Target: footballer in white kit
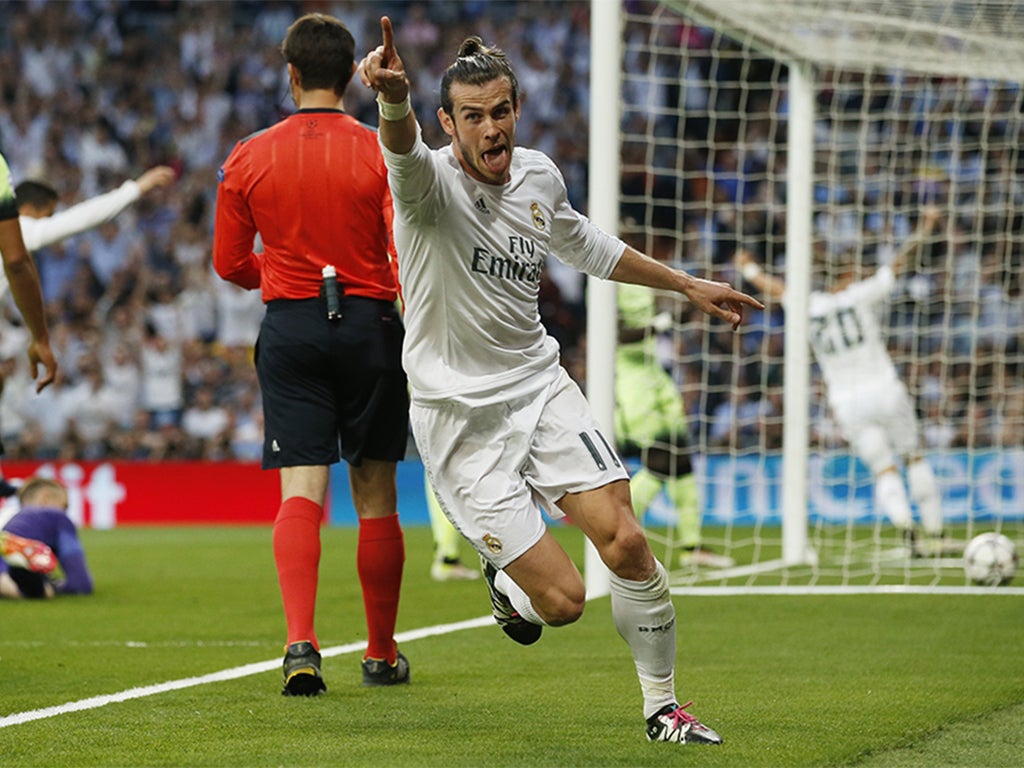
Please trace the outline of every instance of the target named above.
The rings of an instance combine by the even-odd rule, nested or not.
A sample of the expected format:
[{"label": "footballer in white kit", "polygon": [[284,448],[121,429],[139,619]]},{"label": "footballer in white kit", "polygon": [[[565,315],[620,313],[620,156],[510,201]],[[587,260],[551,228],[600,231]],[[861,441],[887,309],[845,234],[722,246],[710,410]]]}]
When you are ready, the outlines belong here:
[{"label": "footballer in white kit", "polygon": [[[875,481],[876,503],[895,526],[907,533],[916,554],[942,554],[959,545],[943,540],[943,521],[939,491],[933,471],[922,455],[919,440],[919,429],[913,402],[889,354],[879,319],[884,305],[896,286],[896,274],[935,226],[939,212],[927,207],[922,213],[918,228],[895,256],[891,266],[882,265],[871,276],[856,281],[853,265],[848,263],[831,291],[813,291],[809,298],[810,343],[825,382],[829,404],[843,434],[861,460],[870,468]],[[743,276],[763,292],[782,300],[786,284],[778,277],[766,274],[748,253],[741,250],[735,256]],[[910,502],[917,503],[926,539],[917,541]],[[905,463],[909,496],[900,471],[900,462]]]},{"label": "footballer in white kit", "polygon": [[886,348],[878,318],[896,283],[892,268],[886,266],[867,279],[850,285],[835,293],[816,291],[809,296],[810,343],[826,384],[827,397],[844,436],[876,473],[881,471],[893,460],[877,447],[878,438],[872,434],[876,429],[882,431],[897,454],[906,455],[918,449],[918,428],[913,403]]},{"label": "footballer in white kit", "polygon": [[[515,559],[543,534],[543,522],[533,507],[539,501],[553,518],[563,516],[554,502],[566,493],[595,488],[628,475],[593,419],[580,391],[559,365],[559,348],[541,324],[537,300],[541,273],[549,251],[580,271],[608,278],[626,245],[601,231],[569,206],[564,181],[552,161],[540,152],[517,147],[511,162],[511,181],[502,186],[481,183],[464,173],[450,146],[432,152],[419,137],[410,153],[399,155],[384,149],[396,210],[394,226],[401,281],[406,304],[404,361],[412,392],[411,420],[418,447],[439,499],[458,529],[499,568]],[[540,419],[537,403],[557,397],[562,405],[549,411],[566,420],[565,439],[543,446],[542,461],[529,444],[513,437],[536,431],[516,421]],[[528,461],[529,494],[523,476],[493,471],[498,466],[521,466]]]},{"label": "footballer in white kit", "polygon": [[[540,152],[515,147],[515,129],[520,111],[518,81],[505,55],[476,37],[467,38],[442,76],[439,121],[452,143],[439,151],[427,148],[411,108],[409,80],[395,46],[390,18],[381,18],[382,43],[357,66],[362,83],[378,91],[381,141],[395,208],[394,233],[406,310],[403,360],[411,387],[410,421],[430,482],[447,517],[480,552],[495,621],[509,637],[526,646],[540,639],[543,627],[570,624],[582,615],[587,595],[580,572],[546,527],[538,503],[554,517],[568,516],[589,538],[608,567],[613,622],[632,652],[643,695],[647,739],[661,742],[719,744],[722,738],[679,705],[674,689],[675,617],[666,570],[655,558],[631,507],[627,474],[607,437],[601,433],[580,390],[559,364],[559,348],[541,324],[538,301],[541,272],[549,254],[590,275],[680,292],[701,310],[739,326],[743,305],[761,307],[760,303],[725,284],[701,280],[660,263],[599,230],[569,205],[564,180],[552,161]],[[616,312],[614,306],[590,310]]]}]

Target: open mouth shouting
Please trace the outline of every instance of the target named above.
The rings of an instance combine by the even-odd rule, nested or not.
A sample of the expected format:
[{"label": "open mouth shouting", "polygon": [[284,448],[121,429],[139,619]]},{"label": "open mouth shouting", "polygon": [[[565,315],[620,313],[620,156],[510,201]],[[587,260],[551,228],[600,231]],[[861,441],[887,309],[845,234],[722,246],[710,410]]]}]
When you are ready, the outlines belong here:
[{"label": "open mouth shouting", "polygon": [[496,177],[504,175],[508,168],[510,155],[507,147],[503,144],[481,152],[481,156],[482,162],[489,174]]}]

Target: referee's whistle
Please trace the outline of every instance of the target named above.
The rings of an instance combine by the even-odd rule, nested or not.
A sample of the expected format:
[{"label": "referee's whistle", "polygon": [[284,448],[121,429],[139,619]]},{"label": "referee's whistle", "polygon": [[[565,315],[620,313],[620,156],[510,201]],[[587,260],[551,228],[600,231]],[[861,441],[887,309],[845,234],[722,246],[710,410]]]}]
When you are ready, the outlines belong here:
[{"label": "referee's whistle", "polygon": [[327,307],[327,317],[330,321],[342,318],[339,302],[337,280],[337,275],[335,267],[331,265],[323,266],[322,272],[323,282]]}]

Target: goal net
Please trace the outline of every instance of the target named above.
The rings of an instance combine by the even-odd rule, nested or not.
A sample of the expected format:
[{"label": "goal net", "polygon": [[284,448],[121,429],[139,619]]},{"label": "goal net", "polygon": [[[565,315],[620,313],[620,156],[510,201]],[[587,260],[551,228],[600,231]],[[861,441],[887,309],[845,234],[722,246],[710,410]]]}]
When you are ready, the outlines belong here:
[{"label": "goal net", "polygon": [[[685,404],[702,521],[699,549],[675,496],[662,489],[644,514],[644,524],[676,586],[962,587],[967,584],[956,547],[982,531],[1000,530],[1024,549],[1024,163],[1019,149],[1024,111],[1024,10],[1017,2],[929,0],[684,0],[627,3],[620,9],[622,34],[619,229],[627,243],[700,276],[727,281],[766,301],[737,334],[670,296],[657,296],[657,310],[673,318],[645,347],[652,362],[671,373]],[[896,463],[919,532],[912,542],[883,510],[870,464],[845,440],[809,342],[820,329],[809,321],[810,293],[832,289],[848,267],[861,278],[904,259],[896,254],[920,233],[877,313],[885,346],[915,405],[919,449],[935,480],[947,539],[922,544],[923,492],[913,484],[902,456]],[[740,248],[786,287],[782,299],[763,293],[736,265]],[[937,221],[929,234],[916,230],[926,209],[936,209]],[[858,399],[858,375],[854,370],[845,383]]]}]

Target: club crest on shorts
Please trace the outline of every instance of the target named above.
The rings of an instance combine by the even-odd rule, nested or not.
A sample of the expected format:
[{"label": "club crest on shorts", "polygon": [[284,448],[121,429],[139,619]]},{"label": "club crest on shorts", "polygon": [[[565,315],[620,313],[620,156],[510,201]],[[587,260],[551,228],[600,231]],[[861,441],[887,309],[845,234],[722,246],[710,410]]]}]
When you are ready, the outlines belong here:
[{"label": "club crest on shorts", "polygon": [[501,553],[503,548],[503,544],[500,539],[490,534],[485,534],[482,539],[492,553],[497,554]]},{"label": "club crest on shorts", "polygon": [[530,208],[533,224],[539,230],[543,231],[546,227],[546,222],[544,218],[540,207],[537,202],[532,202]]}]

